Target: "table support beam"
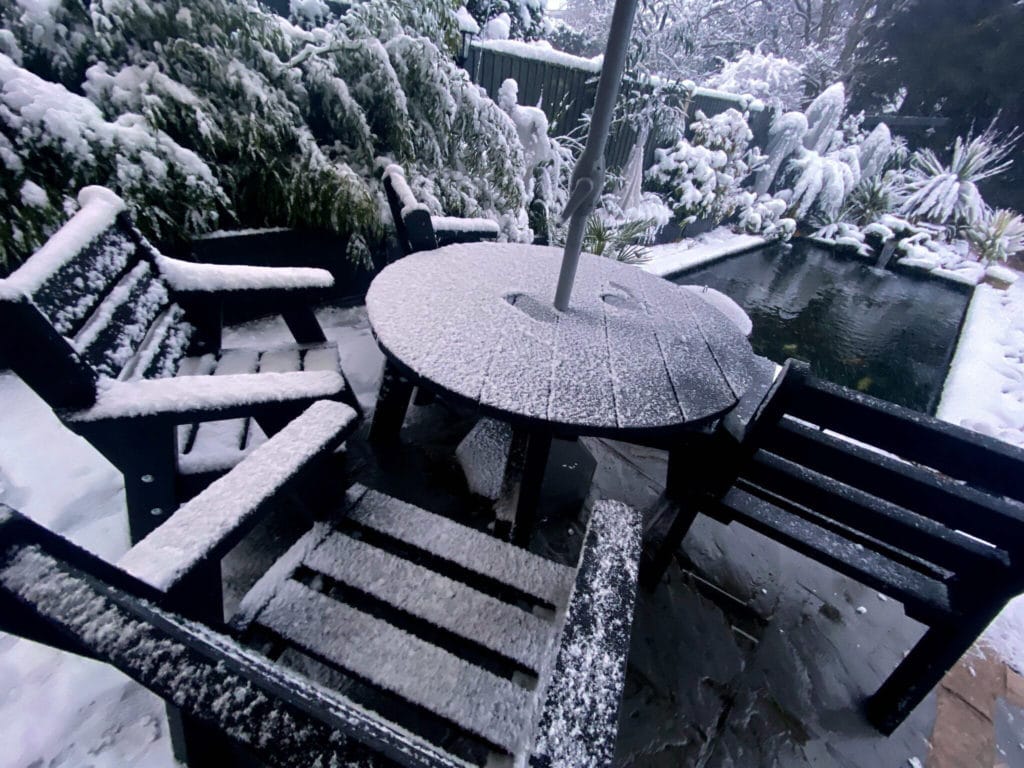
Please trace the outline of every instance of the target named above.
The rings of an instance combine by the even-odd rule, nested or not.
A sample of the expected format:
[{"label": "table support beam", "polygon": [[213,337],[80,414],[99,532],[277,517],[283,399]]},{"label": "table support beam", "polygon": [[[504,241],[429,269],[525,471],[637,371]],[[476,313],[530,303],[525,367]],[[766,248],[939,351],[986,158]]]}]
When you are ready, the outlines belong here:
[{"label": "table support beam", "polygon": [[369,436],[371,442],[380,445],[397,443],[413,391],[413,384],[400,374],[391,361],[386,361],[382,382],[378,395],[377,405]]},{"label": "table support beam", "polygon": [[552,433],[542,430],[532,430],[516,427],[514,429],[500,495],[495,505],[498,533],[511,523],[511,538],[514,544],[526,547],[534,527],[544,475],[552,440]]}]

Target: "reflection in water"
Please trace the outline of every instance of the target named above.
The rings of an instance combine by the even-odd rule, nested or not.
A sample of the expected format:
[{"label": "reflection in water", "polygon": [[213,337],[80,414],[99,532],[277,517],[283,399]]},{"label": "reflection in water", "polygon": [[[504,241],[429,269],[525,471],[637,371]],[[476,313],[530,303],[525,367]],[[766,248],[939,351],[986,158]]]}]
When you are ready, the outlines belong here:
[{"label": "reflection in water", "polygon": [[753,322],[752,345],[757,352],[779,362],[790,356],[809,361],[815,374],[844,385],[928,413],[934,413],[955,346],[957,336],[970,294],[945,281],[897,274],[872,267],[856,259],[836,256],[819,247],[801,244],[789,251],[777,246],[743,254],[678,276],[675,281],[681,284],[706,284],[729,295],[747,311]]}]

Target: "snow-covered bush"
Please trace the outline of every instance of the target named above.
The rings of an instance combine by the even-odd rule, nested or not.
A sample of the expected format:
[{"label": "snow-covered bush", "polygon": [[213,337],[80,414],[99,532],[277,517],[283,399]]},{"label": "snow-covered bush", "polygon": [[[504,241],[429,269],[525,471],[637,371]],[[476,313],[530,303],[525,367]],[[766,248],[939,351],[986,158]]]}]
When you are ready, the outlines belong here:
[{"label": "snow-covered bush", "polygon": [[951,160],[947,165],[929,148],[916,151],[911,159],[907,185],[908,196],[903,204],[903,212],[912,219],[919,219],[956,228],[968,227],[982,219],[986,213],[986,207],[977,186],[978,182],[1001,173],[1009,168],[1012,161],[1008,159],[1013,150],[1018,134],[1002,137],[991,127],[978,136],[956,139]]},{"label": "snow-covered bush", "polygon": [[759,44],[755,49],[742,51],[736,59],[726,62],[720,73],[707,80],[708,87],[736,94],[749,94],[776,108],[791,109],[799,105],[803,95],[803,72],[801,66],[781,56],[762,52]]},{"label": "snow-covered bush", "polygon": [[1016,212],[1004,209],[987,210],[980,219],[967,229],[967,238],[975,252],[981,260],[988,262],[1005,261],[1011,256],[1024,250],[1024,219]]},{"label": "snow-covered bush", "polygon": [[[355,234],[354,244],[379,238],[382,204],[374,167],[382,156],[402,163],[412,176],[427,180],[439,207],[454,215],[486,215],[502,221],[507,237],[527,237],[522,150],[515,125],[451,60],[450,51],[459,34],[447,0],[366,0],[317,27],[308,21],[299,26],[268,12],[252,0],[106,0],[102,3],[0,3],[6,82],[24,83],[29,76],[67,93],[64,123],[38,118],[35,139],[22,134],[25,106],[7,86],[0,96],[0,156],[7,170],[1,185],[13,224],[0,225],[2,258],[20,260],[37,247],[60,217],[63,200],[87,182],[106,184],[128,199],[147,234],[161,240],[222,225],[314,227]],[[78,154],[47,149],[64,135],[81,136]],[[54,210],[39,216],[39,193],[20,194],[27,180],[42,189]]]},{"label": "snow-covered bush", "polygon": [[57,84],[42,79],[15,64],[9,57],[0,53],[0,163],[5,168],[0,186],[0,202],[7,212],[0,224],[0,265],[30,253],[58,227],[76,207],[74,196],[78,189],[94,182],[112,186],[133,200],[139,225],[155,236],[168,241],[180,234],[179,227],[193,231],[212,228],[229,203],[211,168],[196,155],[137,114],[125,114],[109,122],[95,104]]},{"label": "snow-covered bush", "polygon": [[719,222],[731,215],[738,205],[737,196],[742,181],[749,174],[751,158],[748,149],[752,135],[743,115],[733,108],[708,118],[699,110],[692,125],[690,138],[681,140],[669,150],[656,150],[655,163],[648,171],[648,176],[669,199],[674,209],[677,220],[685,225],[699,219],[709,219]]},{"label": "snow-covered bush", "polygon": [[551,27],[544,13],[546,4],[545,0],[467,0],[465,7],[482,28],[481,36],[485,39],[503,39],[536,40],[545,36]]}]

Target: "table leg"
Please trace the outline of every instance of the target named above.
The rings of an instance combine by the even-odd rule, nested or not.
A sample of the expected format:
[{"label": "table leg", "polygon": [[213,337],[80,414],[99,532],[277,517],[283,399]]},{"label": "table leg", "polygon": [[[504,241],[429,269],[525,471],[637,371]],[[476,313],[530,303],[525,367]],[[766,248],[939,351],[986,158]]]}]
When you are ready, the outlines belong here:
[{"label": "table leg", "polygon": [[713,470],[707,466],[711,452],[709,441],[696,438],[671,447],[669,455],[665,489],[653,507],[645,517],[644,546],[640,578],[643,587],[652,591],[661,579],[673,556],[694,521],[699,510],[698,498],[706,480],[702,475]]},{"label": "table leg", "polygon": [[526,546],[534,525],[546,466],[552,439],[551,432],[514,428],[500,495],[495,507],[497,518],[496,529],[502,536],[510,525],[512,542],[520,546]]},{"label": "table leg", "polygon": [[385,365],[383,377],[378,396],[377,404],[369,436],[371,443],[384,444],[397,442],[413,390],[413,384],[400,374],[389,360]]}]

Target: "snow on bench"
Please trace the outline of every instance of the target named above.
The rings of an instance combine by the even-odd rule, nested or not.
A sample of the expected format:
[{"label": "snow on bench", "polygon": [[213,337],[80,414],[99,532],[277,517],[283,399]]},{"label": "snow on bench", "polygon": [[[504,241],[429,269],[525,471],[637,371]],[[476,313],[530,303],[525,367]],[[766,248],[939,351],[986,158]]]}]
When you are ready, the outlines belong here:
[{"label": "snow on bench", "polygon": [[162,276],[174,290],[185,292],[212,292],[277,289],[283,290],[317,288],[328,288],[334,285],[334,279],[328,270],[300,267],[266,267],[239,265],[225,265],[192,263],[160,255],[155,260]]},{"label": "snow on bench", "polygon": [[486,233],[497,236],[500,230],[498,225],[494,220],[483,218],[465,218],[445,216],[431,216],[431,222],[435,231],[467,232]]},{"label": "snow on bench", "polygon": [[234,539],[262,506],[267,502],[312,459],[338,445],[357,418],[355,411],[347,405],[331,401],[318,401],[271,439],[258,447],[230,472],[214,482],[201,493],[178,509],[167,521],[131,549],[119,562],[120,567],[157,589],[168,591],[199,564],[207,561]]},{"label": "snow on bench", "polygon": [[286,373],[262,373],[257,376],[243,374],[219,376],[188,376],[166,379],[119,381],[105,379],[100,381],[96,403],[92,407],[68,414],[67,421],[79,423],[139,416],[174,415],[186,416],[200,412],[272,403],[281,403],[308,398],[326,398],[339,394],[347,387],[341,373],[326,371],[302,371]]}]

